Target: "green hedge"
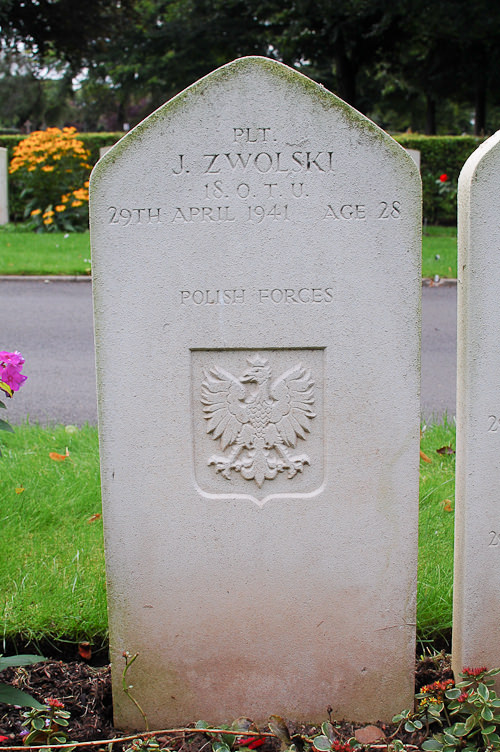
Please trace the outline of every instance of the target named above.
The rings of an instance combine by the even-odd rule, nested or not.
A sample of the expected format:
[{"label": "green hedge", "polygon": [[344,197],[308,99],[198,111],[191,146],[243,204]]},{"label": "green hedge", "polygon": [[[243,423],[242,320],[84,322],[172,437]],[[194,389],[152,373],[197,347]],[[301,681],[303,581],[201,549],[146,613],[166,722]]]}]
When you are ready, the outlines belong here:
[{"label": "green hedge", "polygon": [[459,174],[466,160],[485,139],[472,136],[426,136],[403,134],[394,137],[404,148],[419,150],[421,154],[421,173],[423,188],[423,219],[431,224],[441,224],[445,225],[456,224],[456,199],[451,199],[439,194],[439,188],[436,182],[443,173],[447,174],[452,185],[456,186]]},{"label": "green hedge", "polygon": [[[456,224],[456,199],[440,195],[436,182],[443,173],[447,174],[452,184],[455,185],[459,174],[465,161],[484,139],[471,136],[427,136],[403,134],[394,137],[404,148],[420,150],[421,156],[421,172],[423,187],[423,219],[431,224]],[[91,162],[95,163],[99,158],[99,148],[112,145],[124,135],[119,132],[112,133],[81,133],[79,136],[91,153]],[[11,215],[13,219],[22,219],[22,203],[19,197],[19,190],[13,178],[9,190]],[[13,149],[24,136],[18,135],[0,135],[0,147],[6,147],[9,151],[9,159],[12,155]]]}]

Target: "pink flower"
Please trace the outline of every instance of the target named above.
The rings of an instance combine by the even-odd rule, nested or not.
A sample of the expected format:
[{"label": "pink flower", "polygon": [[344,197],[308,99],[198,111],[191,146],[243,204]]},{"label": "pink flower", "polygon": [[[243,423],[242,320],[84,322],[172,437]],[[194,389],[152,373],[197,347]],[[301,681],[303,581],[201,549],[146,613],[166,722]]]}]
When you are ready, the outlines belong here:
[{"label": "pink flower", "polygon": [[448,175],[444,173],[442,175],[441,173],[439,180],[443,183],[448,181]]},{"label": "pink flower", "polygon": [[25,361],[21,354],[16,351],[14,352],[0,351],[0,381],[9,386],[13,392],[18,391],[21,386],[27,378],[21,371]]}]

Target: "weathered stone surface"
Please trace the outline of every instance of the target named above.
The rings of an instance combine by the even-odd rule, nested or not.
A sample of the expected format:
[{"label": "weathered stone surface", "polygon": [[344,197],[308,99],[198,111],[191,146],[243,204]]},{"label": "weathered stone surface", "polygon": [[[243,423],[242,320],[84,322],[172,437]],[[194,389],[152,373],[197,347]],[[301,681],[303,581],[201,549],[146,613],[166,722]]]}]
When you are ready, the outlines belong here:
[{"label": "weathered stone surface", "polygon": [[216,724],[244,715],[263,722],[272,712],[299,720],[322,721],[330,704],[336,717],[367,720],[387,719],[411,702],[413,690],[417,532],[419,424],[420,182],[417,169],[403,149],[372,123],[317,84],[285,66],[263,58],[243,58],[214,72],[174,98],[114,146],[96,166],[91,182],[91,216],[102,475],[115,710],[118,726],[139,726],[142,719],[121,690],[122,651],[140,652],[128,678],[153,727],[203,718]]},{"label": "weathered stone surface", "polygon": [[464,165],[459,182],[458,272],[458,367],[457,412],[456,497],[453,639],[453,667],[456,674],[464,667],[500,667],[500,522],[498,510],[500,475],[500,350],[498,344],[498,334],[500,326],[500,257],[499,189],[500,181],[500,130],[476,150]]},{"label": "weathered stone surface", "polygon": [[9,219],[8,196],[8,151],[6,148],[0,147],[0,225],[8,223]]}]

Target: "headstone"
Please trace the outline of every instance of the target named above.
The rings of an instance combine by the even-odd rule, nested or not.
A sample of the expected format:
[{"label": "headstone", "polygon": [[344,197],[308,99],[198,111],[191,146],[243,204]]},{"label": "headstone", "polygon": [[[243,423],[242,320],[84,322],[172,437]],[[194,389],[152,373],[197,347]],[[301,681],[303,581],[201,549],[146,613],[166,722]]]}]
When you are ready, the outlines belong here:
[{"label": "headstone", "polygon": [[8,223],[9,219],[8,196],[8,151],[6,148],[0,147],[0,225]]},{"label": "headstone", "polygon": [[104,146],[99,148],[99,155],[101,159],[112,147],[111,145],[110,145],[106,146]]},{"label": "headstone", "polygon": [[409,155],[413,160],[420,172],[421,162],[421,154],[420,150],[412,149],[406,149],[406,150]]},{"label": "headstone", "polygon": [[466,162],[459,177],[458,200],[458,363],[455,542],[453,638],[452,650],[454,671],[458,673],[465,667],[500,667],[500,517],[498,507],[500,476],[500,349],[497,341],[500,324],[500,306],[498,292],[500,285],[500,225],[499,221],[500,153],[500,130],[475,151]]},{"label": "headstone", "polygon": [[119,727],[141,726],[141,715],[122,692],[123,651],[140,654],[127,676],[152,728],[204,719],[217,724],[244,715],[263,722],[272,712],[302,721],[323,721],[329,704],[335,717],[367,721],[386,720],[412,702],[415,631],[419,434],[419,320],[421,239],[420,180],[416,166],[401,147],[364,116],[303,75],[267,58],[249,57],[220,68],[172,99],[123,138],[96,166],[91,182],[91,215],[101,453],[115,721]]}]

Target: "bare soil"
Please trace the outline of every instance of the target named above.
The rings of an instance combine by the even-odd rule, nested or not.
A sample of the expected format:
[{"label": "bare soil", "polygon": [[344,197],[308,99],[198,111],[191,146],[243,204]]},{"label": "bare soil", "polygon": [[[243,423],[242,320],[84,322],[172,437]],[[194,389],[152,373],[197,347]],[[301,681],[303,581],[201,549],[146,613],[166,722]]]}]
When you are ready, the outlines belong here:
[{"label": "bare soil", "polygon": [[[110,666],[93,666],[84,660],[73,661],[49,660],[45,662],[20,668],[10,668],[0,674],[0,680],[28,692],[42,703],[47,697],[59,699],[71,714],[68,736],[73,741],[95,741],[113,739],[122,734],[113,727],[110,673]],[[452,677],[449,659],[444,653],[418,661],[416,665],[416,691],[426,684]],[[22,744],[22,709],[0,703],[0,735],[8,738],[0,742],[0,748]],[[206,752],[210,752],[207,735],[186,733],[171,737],[164,735],[157,738],[161,748],[167,747],[178,752],[200,752],[205,746]],[[354,724],[343,722],[337,725],[340,741],[346,741],[364,724]],[[290,733],[309,736],[317,732],[314,726],[301,726],[286,720]],[[279,740],[266,738],[258,748],[260,752],[274,752],[280,748]],[[398,733],[397,738],[418,748],[422,740],[421,736]],[[394,733],[396,726],[381,723],[377,725],[387,737]],[[328,720],[329,709],[325,709],[325,720]]]}]

